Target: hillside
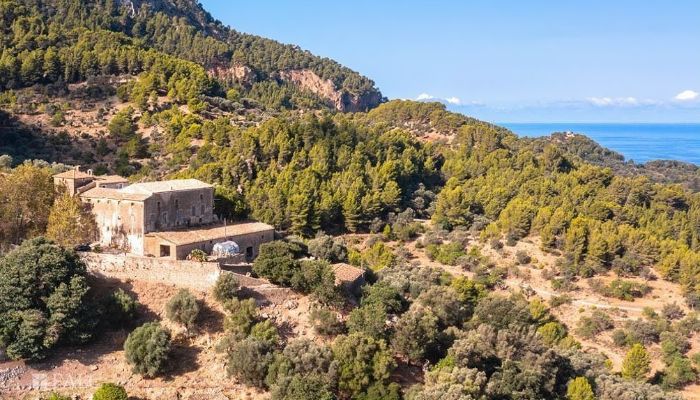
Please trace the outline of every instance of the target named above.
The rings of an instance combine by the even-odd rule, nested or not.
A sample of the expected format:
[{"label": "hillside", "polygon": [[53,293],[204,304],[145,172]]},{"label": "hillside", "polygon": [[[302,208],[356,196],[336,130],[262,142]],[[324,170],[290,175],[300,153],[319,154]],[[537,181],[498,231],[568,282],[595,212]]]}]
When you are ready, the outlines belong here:
[{"label": "hillside", "polygon": [[[59,382],[74,374],[113,381],[144,398],[230,398],[399,400],[572,398],[571,386],[585,399],[675,399],[679,390],[693,391],[700,362],[698,307],[700,303],[700,205],[696,167],[670,161],[635,165],[583,136],[561,134],[526,140],[499,126],[448,111],[442,104],[395,100],[386,102],[372,81],[332,61],[271,40],[243,34],[222,25],[192,0],[5,0],[0,2],[0,229],[0,352],[14,359],[0,364],[0,389],[33,399],[55,390],[87,398],[99,383],[91,381],[36,390],[26,383],[43,370]],[[229,221],[253,219],[273,224],[282,240],[271,243],[248,269],[257,284],[226,289],[227,296],[199,290],[181,303],[202,306],[200,321],[182,327],[165,308],[181,286],[87,275],[70,246],[82,244],[66,233],[80,227],[88,208],[54,192],[52,175],[79,164],[97,174],[120,174],[134,182],[174,178],[196,178],[215,186],[215,213]],[[170,365],[138,369],[122,350],[136,326],[161,321],[168,333],[149,326],[159,343],[172,341]],[[334,263],[348,263],[367,272],[367,284],[358,293],[335,287]],[[96,249],[117,254],[125,249]]]}]

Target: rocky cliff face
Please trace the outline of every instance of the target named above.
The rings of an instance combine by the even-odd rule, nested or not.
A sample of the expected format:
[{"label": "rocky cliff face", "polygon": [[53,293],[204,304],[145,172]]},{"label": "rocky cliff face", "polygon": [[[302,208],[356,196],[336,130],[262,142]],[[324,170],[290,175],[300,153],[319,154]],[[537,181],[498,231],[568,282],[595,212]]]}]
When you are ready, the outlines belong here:
[{"label": "rocky cliff face", "polygon": [[357,112],[366,111],[379,105],[383,100],[381,93],[377,91],[370,91],[364,92],[358,95],[342,90],[338,90],[333,82],[329,80],[324,80],[312,71],[307,69],[301,70],[288,70],[279,72],[279,79],[296,85],[303,89],[311,92],[326,100],[329,105],[342,112]]},{"label": "rocky cliff face", "polygon": [[258,79],[257,75],[253,69],[245,65],[235,65],[230,67],[220,66],[216,66],[208,70],[209,75],[223,82],[230,83],[236,83],[248,88],[252,86]]}]

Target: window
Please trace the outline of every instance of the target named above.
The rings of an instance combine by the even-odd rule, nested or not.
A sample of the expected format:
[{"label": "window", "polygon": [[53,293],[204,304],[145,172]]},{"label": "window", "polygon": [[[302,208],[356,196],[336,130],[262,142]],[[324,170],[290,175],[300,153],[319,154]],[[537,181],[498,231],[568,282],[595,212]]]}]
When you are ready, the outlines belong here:
[{"label": "window", "polygon": [[203,201],[203,194],[200,194],[200,201]]},{"label": "window", "polygon": [[179,209],[179,201],[177,198],[175,201],[175,208],[176,210]]},{"label": "window", "polygon": [[195,216],[196,214],[196,208],[193,204],[192,209],[192,216]]},{"label": "window", "polygon": [[253,247],[250,246],[246,248],[246,256],[248,259],[252,259],[253,255]]},{"label": "window", "polygon": [[160,257],[170,257],[170,246],[168,245],[160,245]]}]

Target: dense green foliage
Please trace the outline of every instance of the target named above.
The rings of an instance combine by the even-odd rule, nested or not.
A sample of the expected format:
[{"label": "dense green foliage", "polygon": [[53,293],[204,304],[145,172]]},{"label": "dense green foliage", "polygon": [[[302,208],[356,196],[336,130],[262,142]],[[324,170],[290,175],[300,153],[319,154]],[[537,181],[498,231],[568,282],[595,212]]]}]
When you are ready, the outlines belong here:
[{"label": "dense green foliage", "polygon": [[171,336],[169,331],[161,326],[158,322],[149,322],[137,328],[129,334],[124,345],[125,354],[127,362],[132,365],[133,372],[150,378],[154,377],[164,372],[168,365],[171,346]]},{"label": "dense green foliage", "polygon": [[232,273],[223,272],[217,279],[213,289],[213,296],[218,302],[223,303],[236,297],[237,294],[240,287],[238,280]]},{"label": "dense green foliage", "polygon": [[[199,63],[207,68],[227,69],[231,67],[249,68],[251,72],[238,79],[227,78],[226,73],[220,77],[228,84],[257,97],[271,105],[295,106],[293,99],[301,97],[299,105],[310,102],[322,103],[317,98],[294,87],[283,84],[278,75],[280,71],[308,69],[343,92],[360,98],[371,99],[367,106],[373,106],[381,100],[381,95],[370,80],[329,59],[316,57],[292,45],[283,45],[275,41],[237,32],[216,21],[194,1],[178,1],[162,0],[136,3],[136,10],[112,0],[90,2],[79,0],[34,0],[25,2],[5,1],[0,6],[0,19],[3,23],[3,33],[0,45],[4,50],[0,59],[0,89],[60,81],[72,82],[101,74],[134,74],[151,68],[150,54],[138,54],[136,48],[125,46],[132,37],[139,47],[152,49],[160,53]],[[106,41],[94,41],[97,36],[109,38],[113,45]],[[263,94],[266,88],[275,92],[272,96]]]},{"label": "dense green foliage", "polygon": [[198,301],[190,291],[186,289],[180,289],[166,304],[166,317],[172,321],[183,325],[186,329],[191,330],[194,326],[200,311],[200,306]]},{"label": "dense green foliage", "polygon": [[96,390],[92,397],[93,400],[128,400],[128,396],[126,390],[121,386],[111,383],[104,383]]},{"label": "dense green foliage", "polygon": [[42,238],[37,238],[26,241],[19,247],[0,258],[0,347],[5,347],[8,356],[14,359],[26,358],[34,360],[42,358],[47,355],[48,350],[61,343],[82,343],[90,339],[96,325],[96,313],[91,311],[94,307],[89,302],[88,292],[90,288],[87,282],[85,265],[81,262],[76,254]]}]

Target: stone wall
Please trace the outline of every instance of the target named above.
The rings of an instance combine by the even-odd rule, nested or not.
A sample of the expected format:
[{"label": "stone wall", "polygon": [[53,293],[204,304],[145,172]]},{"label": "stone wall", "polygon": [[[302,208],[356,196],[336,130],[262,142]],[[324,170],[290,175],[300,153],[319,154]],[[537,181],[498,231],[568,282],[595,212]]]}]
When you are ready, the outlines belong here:
[{"label": "stone wall", "polygon": [[[99,253],[80,253],[81,258],[86,264],[89,272],[98,277],[122,280],[130,280],[169,284],[181,287],[186,287],[199,290],[209,290],[215,283],[222,271],[218,262],[203,262],[145,257],[132,255]],[[234,273],[242,286],[251,287],[270,285],[268,281],[251,277],[241,274]]]},{"label": "stone wall", "polygon": [[97,253],[81,253],[81,257],[86,264],[89,272],[95,276],[123,280],[131,280],[169,284],[196,289],[208,289],[212,287],[221,273],[220,265],[215,262],[204,262],[177,260],[167,260],[155,258],[130,255]]}]

